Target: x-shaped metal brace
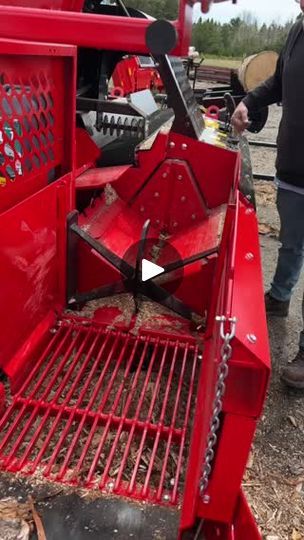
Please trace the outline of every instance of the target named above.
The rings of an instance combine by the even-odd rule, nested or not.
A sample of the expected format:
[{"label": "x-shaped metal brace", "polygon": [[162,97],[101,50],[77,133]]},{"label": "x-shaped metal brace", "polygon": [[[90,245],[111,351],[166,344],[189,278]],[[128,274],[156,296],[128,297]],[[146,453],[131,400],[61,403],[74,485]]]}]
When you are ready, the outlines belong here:
[{"label": "x-shaped metal brace", "polygon": [[[148,219],[143,226],[137,254],[135,268],[114,253],[79,227],[77,223],[77,213],[73,212],[69,218],[68,231],[68,306],[71,308],[83,303],[115,294],[119,294],[127,291],[131,291],[133,295],[136,314],[139,309],[139,305],[138,301],[140,296],[144,296],[164,306],[187,319],[193,320],[193,310],[188,306],[173,295],[169,295],[167,290],[160,286],[155,284],[152,280],[142,281],[141,270],[142,259],[145,251],[145,246],[150,223]],[[76,244],[75,243],[77,239],[82,240],[122,274],[122,281],[118,283],[114,283],[93,289],[90,291],[82,293],[75,293],[76,288],[75,275],[75,262],[74,257]],[[218,252],[218,248],[212,248],[183,260],[173,262],[164,267],[163,275],[169,273],[210,256]]]}]

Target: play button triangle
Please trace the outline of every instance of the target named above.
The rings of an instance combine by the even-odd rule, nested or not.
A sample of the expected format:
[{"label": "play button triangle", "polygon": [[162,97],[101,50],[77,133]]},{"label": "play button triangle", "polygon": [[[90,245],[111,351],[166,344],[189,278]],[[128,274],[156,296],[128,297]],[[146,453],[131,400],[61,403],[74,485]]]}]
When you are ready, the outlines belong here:
[{"label": "play button triangle", "polygon": [[144,258],[142,260],[142,281],[146,281],[164,272],[164,268],[160,266],[159,266],[152,262]]}]

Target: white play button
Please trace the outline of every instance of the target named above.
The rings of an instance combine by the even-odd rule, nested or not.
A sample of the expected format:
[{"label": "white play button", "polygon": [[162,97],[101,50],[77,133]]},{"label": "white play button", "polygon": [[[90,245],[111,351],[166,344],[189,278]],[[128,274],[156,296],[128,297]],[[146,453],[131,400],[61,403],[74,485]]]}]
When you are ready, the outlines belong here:
[{"label": "white play button", "polygon": [[144,258],[142,260],[142,281],[146,281],[164,272],[165,270],[163,267],[159,266],[148,260]]}]

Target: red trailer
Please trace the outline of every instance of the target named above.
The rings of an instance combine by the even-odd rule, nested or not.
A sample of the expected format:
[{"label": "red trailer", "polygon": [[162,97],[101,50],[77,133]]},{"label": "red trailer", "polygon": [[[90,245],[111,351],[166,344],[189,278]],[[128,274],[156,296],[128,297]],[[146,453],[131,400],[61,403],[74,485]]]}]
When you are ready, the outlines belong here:
[{"label": "red trailer", "polygon": [[[257,540],[261,538],[243,493],[241,483],[257,423],[263,407],[270,369],[256,213],[252,204],[240,188],[242,158],[238,143],[227,126],[202,117],[178,56],[188,51],[193,2],[180,0],[179,20],[172,24],[125,15],[119,2],[100,14],[100,2],[77,0],[0,0],[0,319],[1,323],[0,346],[0,466],[5,490],[18,478],[34,491],[37,478],[49,485],[69,486],[76,494],[82,488],[96,497],[94,515],[99,527],[86,523],[87,512],[68,492],[63,508],[50,520],[46,509],[41,510],[50,538],[203,538],[209,540]],[[153,54],[175,116],[137,146],[132,162],[104,166],[102,152],[79,111],[80,102],[97,116],[104,110],[117,112],[121,104],[99,98],[98,68],[108,53]],[[73,511],[78,534],[71,525],[61,528]],[[117,119],[115,129],[124,129]]]}]

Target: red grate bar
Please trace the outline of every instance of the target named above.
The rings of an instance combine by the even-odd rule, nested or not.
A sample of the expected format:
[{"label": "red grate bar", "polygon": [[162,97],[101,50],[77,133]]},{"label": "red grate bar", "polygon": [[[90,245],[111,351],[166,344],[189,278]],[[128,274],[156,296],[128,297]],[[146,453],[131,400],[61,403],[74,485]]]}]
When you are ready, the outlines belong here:
[{"label": "red grate bar", "polygon": [[[145,394],[142,390],[138,403],[134,418],[134,423],[130,430],[127,442],[123,456],[120,469],[118,473],[114,487],[115,490],[118,490],[121,484],[122,477],[124,469],[126,465],[127,458],[129,453],[132,440],[138,420],[140,412],[144,399]],[[151,375],[153,367],[155,362],[155,358],[157,354],[159,345],[159,340],[157,340],[153,355],[151,359],[150,364],[148,369],[144,387],[146,388],[146,381],[148,381]],[[134,487],[135,480],[140,458],[141,456],[142,448],[140,448],[138,454],[137,460],[135,464],[134,469],[129,488],[131,492]],[[144,431],[148,430],[149,417],[147,417],[147,423],[144,427]],[[161,368],[157,377],[160,378]],[[153,399],[151,402],[150,409],[153,402]],[[166,344],[166,349],[167,347],[168,341]]]},{"label": "red grate bar", "polygon": [[55,334],[50,333],[50,341],[6,411],[0,423],[0,465],[2,469],[32,475],[42,475],[48,479],[89,488],[93,488],[152,502],[177,505],[184,477],[189,439],[189,422],[195,398],[199,351],[191,342],[167,339],[148,335],[136,336],[122,331],[110,330],[88,322],[66,319],[58,327]]},{"label": "red grate bar", "polygon": [[[18,393],[17,396],[23,393],[22,392],[30,382],[35,373],[38,371],[42,364],[46,360],[52,349],[52,346],[55,346],[55,349],[52,363],[56,362],[56,361],[62,350],[68,338],[72,331],[71,327],[66,334],[59,343],[56,349],[56,341],[58,341],[57,337],[52,339],[50,343],[45,352],[37,363],[35,369],[34,367],[33,374],[29,375],[26,382]],[[0,454],[3,450],[7,442],[20,424],[22,418],[25,412],[27,402],[25,402],[22,408],[12,424],[11,423],[10,428],[3,439],[0,444]],[[0,431],[4,427],[8,420],[10,416],[10,409],[8,409],[6,413],[0,422]]]}]

